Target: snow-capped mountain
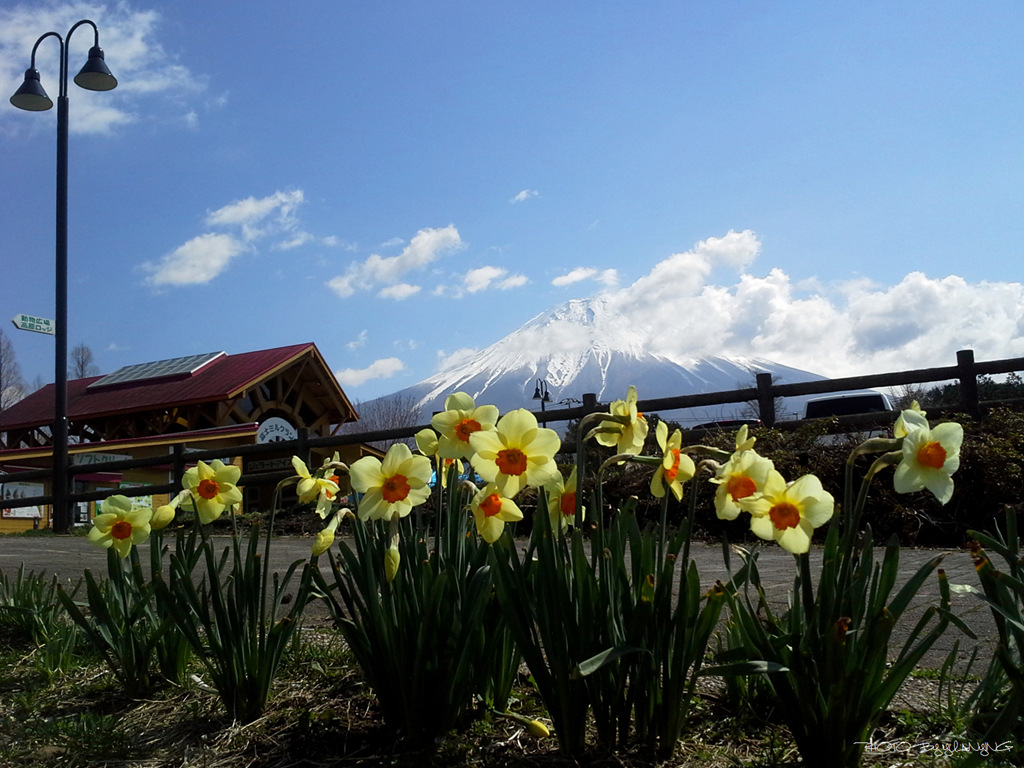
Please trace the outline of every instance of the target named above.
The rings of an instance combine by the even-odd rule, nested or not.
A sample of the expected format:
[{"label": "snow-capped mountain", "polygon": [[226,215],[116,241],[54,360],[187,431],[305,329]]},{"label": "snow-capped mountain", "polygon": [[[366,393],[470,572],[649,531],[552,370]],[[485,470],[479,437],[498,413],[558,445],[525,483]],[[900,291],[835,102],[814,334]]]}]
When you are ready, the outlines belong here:
[{"label": "snow-capped mountain", "polygon": [[[640,400],[753,387],[757,373],[769,372],[779,384],[818,380],[825,377],[763,359],[723,357],[687,358],[681,355],[654,354],[645,349],[643,333],[631,327],[599,298],[573,300],[536,316],[516,331],[455,366],[386,397],[400,397],[418,404],[422,423],[444,407],[445,397],[456,391],[468,392],[479,404],[495,404],[502,413],[515,408],[540,409],[540,403],[533,399],[539,379],[545,381],[551,398],[548,409],[559,407],[559,402],[581,402],[584,393],[595,393],[599,402],[606,403],[626,396],[629,385],[636,385]],[[671,415],[675,420],[694,424],[743,416],[743,403],[696,410],[692,413]]]}]

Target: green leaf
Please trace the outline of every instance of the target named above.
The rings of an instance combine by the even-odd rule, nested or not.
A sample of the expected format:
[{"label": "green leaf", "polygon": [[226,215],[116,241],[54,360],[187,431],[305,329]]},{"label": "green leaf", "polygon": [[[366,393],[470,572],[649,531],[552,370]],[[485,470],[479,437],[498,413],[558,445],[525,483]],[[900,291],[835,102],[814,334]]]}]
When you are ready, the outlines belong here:
[{"label": "green leaf", "polygon": [[588,676],[626,656],[637,653],[651,654],[649,650],[639,647],[617,647],[605,650],[576,665],[571,672],[572,679],[579,679]]}]

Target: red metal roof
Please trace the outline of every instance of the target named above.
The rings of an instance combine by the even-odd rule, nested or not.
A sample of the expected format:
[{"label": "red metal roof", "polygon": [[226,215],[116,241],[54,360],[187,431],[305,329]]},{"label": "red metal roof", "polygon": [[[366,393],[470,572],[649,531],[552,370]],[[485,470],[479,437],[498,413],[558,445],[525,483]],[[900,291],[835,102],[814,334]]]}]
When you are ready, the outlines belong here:
[{"label": "red metal roof", "polygon": [[[69,445],[69,455],[73,464],[75,454],[81,453],[108,452],[141,446],[198,442],[208,439],[246,437],[256,434],[260,424],[254,423],[234,425],[160,435],[155,435],[133,438],[123,438],[107,441],[73,444]],[[0,469],[4,472],[33,470],[39,468],[28,465],[13,467],[6,463],[41,456],[49,457],[52,453],[52,445],[27,448],[0,449]]]},{"label": "red metal roof", "polygon": [[[232,355],[222,355],[191,375],[179,377],[132,382],[90,389],[89,385],[104,377],[100,376],[68,381],[68,418],[73,422],[90,418],[227,399],[312,350],[317,358],[322,359],[313,342]],[[0,413],[0,432],[52,423],[54,412],[54,385],[48,384]]]}]

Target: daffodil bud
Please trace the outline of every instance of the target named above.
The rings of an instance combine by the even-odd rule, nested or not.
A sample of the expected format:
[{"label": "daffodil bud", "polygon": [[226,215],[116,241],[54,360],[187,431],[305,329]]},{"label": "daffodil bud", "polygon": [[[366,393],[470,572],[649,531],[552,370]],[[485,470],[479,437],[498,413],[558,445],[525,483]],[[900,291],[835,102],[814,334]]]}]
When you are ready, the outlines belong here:
[{"label": "daffodil bud", "polygon": [[656,586],[653,574],[647,574],[641,587],[641,601],[647,603],[652,602],[656,591]]},{"label": "daffodil bud", "polygon": [[386,580],[390,583],[396,577],[399,567],[401,558],[400,553],[396,544],[392,543],[385,554],[385,560],[384,567]]},{"label": "daffodil bud", "polygon": [[312,548],[312,556],[319,556],[328,550],[333,543],[336,535],[332,529],[328,528],[320,531],[317,535],[315,542]]},{"label": "daffodil bud", "polygon": [[550,731],[543,723],[537,720],[531,720],[525,725],[530,734],[536,738],[545,738],[550,736]]},{"label": "daffodil bud", "polygon": [[424,456],[432,457],[436,455],[439,444],[437,434],[431,428],[425,428],[415,434],[415,441],[418,449]]},{"label": "daffodil bud", "polygon": [[[904,410],[899,416],[894,424],[893,431],[894,437],[898,439],[907,435],[907,429],[904,418]],[[926,411],[922,410],[917,400],[913,400],[911,404],[907,410],[917,412],[922,416],[926,416]]]},{"label": "daffodil bud", "polygon": [[150,526],[152,530],[161,530],[171,523],[174,519],[176,513],[175,509],[171,504],[161,506],[156,509],[150,522]]},{"label": "daffodil bud", "polygon": [[177,509],[181,503],[189,498],[190,494],[188,490],[182,490],[165,505],[158,507],[154,513],[151,522],[151,530],[161,530],[171,523],[175,517]]},{"label": "daffodil bud", "polygon": [[326,528],[320,531],[317,535],[312,550],[312,556],[318,556],[327,551],[334,542],[336,530],[341,519],[348,510],[342,510],[342,513],[336,514]]}]

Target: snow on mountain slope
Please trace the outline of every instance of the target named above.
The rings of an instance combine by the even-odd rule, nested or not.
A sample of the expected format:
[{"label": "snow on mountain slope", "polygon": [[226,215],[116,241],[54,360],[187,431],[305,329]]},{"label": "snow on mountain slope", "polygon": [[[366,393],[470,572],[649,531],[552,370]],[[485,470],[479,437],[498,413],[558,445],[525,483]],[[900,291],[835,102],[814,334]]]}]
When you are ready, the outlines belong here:
[{"label": "snow on mountain slope", "polygon": [[[642,334],[629,327],[625,320],[608,309],[601,298],[572,301],[536,316],[518,330],[474,355],[469,359],[388,397],[414,398],[425,423],[433,412],[443,409],[445,398],[454,391],[466,391],[480,403],[495,404],[502,413],[515,408],[539,409],[539,403],[532,399],[539,378],[547,383],[553,406],[568,399],[581,401],[584,393],[594,393],[603,404],[625,396],[630,384],[636,385],[641,400],[752,387],[757,373],[769,372],[779,384],[822,379],[821,376],[762,359],[655,355],[644,350]],[[739,417],[744,404],[699,410],[676,420],[694,423]]]}]

